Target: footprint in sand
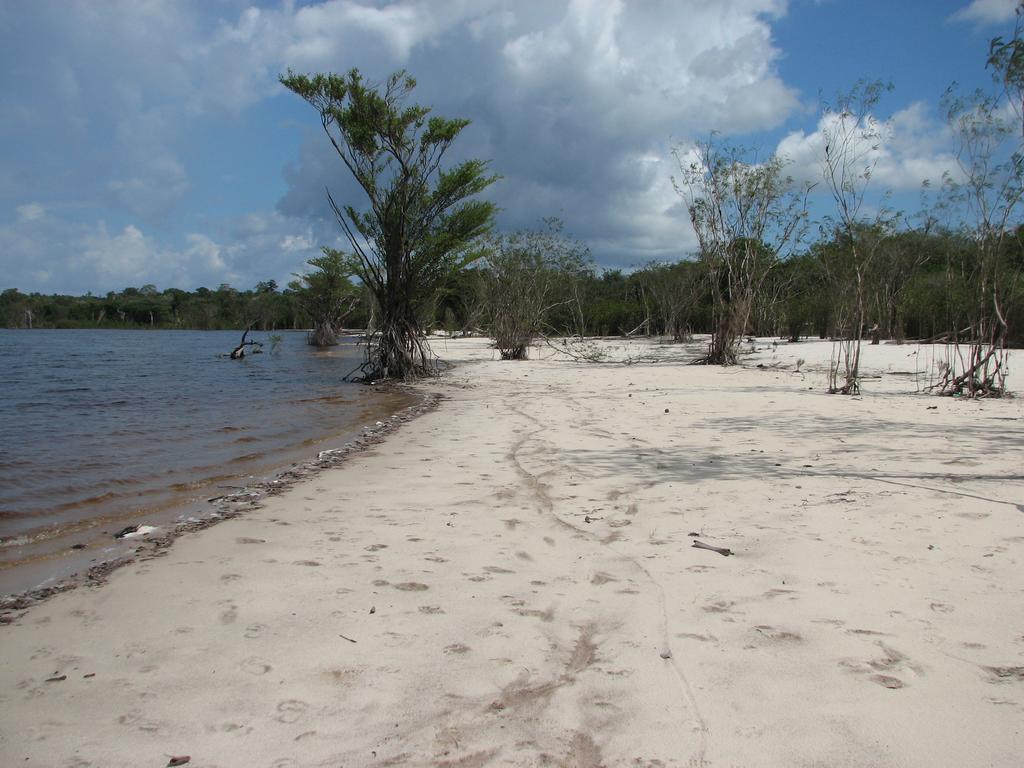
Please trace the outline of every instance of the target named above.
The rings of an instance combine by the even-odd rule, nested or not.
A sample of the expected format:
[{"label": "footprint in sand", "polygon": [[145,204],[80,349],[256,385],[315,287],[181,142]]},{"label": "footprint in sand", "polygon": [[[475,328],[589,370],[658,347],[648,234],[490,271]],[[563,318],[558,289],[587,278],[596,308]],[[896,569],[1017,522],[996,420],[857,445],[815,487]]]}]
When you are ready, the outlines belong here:
[{"label": "footprint in sand", "polygon": [[253,731],[253,727],[231,722],[225,722],[218,725],[206,725],[205,730],[209,733],[237,733],[241,732],[242,735],[248,735]]},{"label": "footprint in sand", "polygon": [[231,601],[221,601],[217,604],[226,606],[221,612],[219,616],[219,620],[222,625],[228,625],[234,623],[237,618],[237,606]]},{"label": "footprint in sand", "polygon": [[[771,599],[782,596],[793,594],[795,590],[776,588],[772,588],[763,594],[763,597],[767,599]],[[792,600],[797,598],[788,598]]]},{"label": "footprint in sand", "polygon": [[905,683],[897,678],[887,675],[877,674],[871,676],[869,679],[889,689],[899,689],[905,687]]},{"label": "footprint in sand", "polygon": [[923,674],[923,669],[910,661],[906,655],[880,641],[876,641],[876,645],[883,651],[883,655],[879,657],[865,660],[847,659],[840,661],[840,665],[856,673],[866,675],[868,680],[890,689],[899,689],[907,686],[903,679],[895,677],[895,673],[905,673],[909,672],[919,676]]},{"label": "footprint in sand", "polygon": [[245,639],[259,639],[269,628],[267,625],[260,623],[254,623],[247,626],[244,635]]},{"label": "footprint in sand", "polygon": [[734,604],[732,601],[716,601],[705,605],[701,608],[704,612],[713,613],[729,613]]},{"label": "footprint in sand", "polygon": [[284,724],[291,724],[296,722],[302,718],[308,709],[308,704],[303,701],[295,699],[291,699],[280,702],[277,706],[278,716],[274,719]]},{"label": "footprint in sand", "polygon": [[981,668],[991,676],[990,682],[999,684],[1010,682],[1024,682],[1024,666],[989,666],[981,665]]},{"label": "footprint in sand", "polygon": [[799,642],[803,640],[802,636],[798,633],[789,631],[766,625],[758,625],[752,628],[762,637],[774,642]]},{"label": "footprint in sand", "polygon": [[84,609],[74,609],[68,614],[81,620],[82,627],[89,627],[95,624],[99,619],[95,611]]},{"label": "footprint in sand", "polygon": [[678,633],[674,636],[681,639],[687,639],[702,642],[718,642],[717,638],[712,635],[706,635],[694,633]]},{"label": "footprint in sand", "polygon": [[405,582],[391,585],[396,589],[402,591],[424,591],[430,588],[426,584],[415,582]]},{"label": "footprint in sand", "polygon": [[117,718],[117,722],[122,725],[136,728],[145,732],[154,733],[160,731],[160,726],[157,722],[146,719],[143,713],[137,710],[133,710],[125,714],[121,715]]},{"label": "footprint in sand", "polygon": [[244,660],[239,664],[239,668],[243,671],[254,676],[261,676],[266,674],[272,670],[272,666],[265,660],[258,657],[253,656]]}]

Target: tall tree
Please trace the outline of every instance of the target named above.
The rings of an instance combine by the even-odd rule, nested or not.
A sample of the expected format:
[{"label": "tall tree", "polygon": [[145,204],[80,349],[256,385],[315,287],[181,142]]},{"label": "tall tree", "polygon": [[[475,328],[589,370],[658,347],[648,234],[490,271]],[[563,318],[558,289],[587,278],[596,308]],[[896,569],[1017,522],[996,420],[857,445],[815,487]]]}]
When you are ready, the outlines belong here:
[{"label": "tall tree", "polygon": [[317,346],[332,346],[337,344],[337,334],[344,320],[352,311],[359,299],[358,289],[350,282],[350,261],[339,251],[324,247],[322,255],[308,260],[307,264],[315,269],[299,276],[289,285],[301,307],[311,316],[314,327],[308,343]]},{"label": "tall tree", "polygon": [[848,92],[838,94],[833,103],[822,105],[824,151],[821,160],[824,182],[835,203],[835,214],[828,223],[843,247],[843,258],[826,265],[830,281],[836,286],[837,342],[830,366],[828,392],[855,395],[860,392],[860,365],[861,347],[867,315],[868,274],[883,239],[878,233],[891,231],[894,221],[891,211],[884,205],[877,207],[873,215],[865,216],[865,199],[871,184],[885,127],[871,114],[881,96],[890,86],[878,81],[860,81]]},{"label": "tall tree", "polygon": [[[1019,225],[1021,204],[1024,199],[1024,137],[1019,131],[1024,93],[1024,43],[1021,39],[1021,18],[1024,6],[1018,6],[1014,35],[1008,42],[996,37],[990,44],[990,55],[987,62],[998,90],[992,94],[979,90],[965,97],[957,94],[953,86],[948,90],[943,104],[955,140],[960,179],[947,176],[946,185],[953,199],[962,205],[976,252],[975,270],[968,283],[973,292],[970,320],[971,334],[964,353],[958,341],[944,374],[941,388],[944,392],[972,397],[1003,394],[1007,369],[1010,330],[1007,311],[1016,277],[1007,259],[1009,243]],[[1017,114],[1013,124],[1006,119],[1007,105]]]},{"label": "tall tree", "polygon": [[802,237],[806,221],[808,187],[796,184],[783,174],[785,160],[775,155],[761,163],[745,149],[716,142],[713,138],[690,149],[677,148],[673,151],[680,167],[680,179],[672,179],[677,192],[684,199],[700,246],[700,259],[705,263],[716,314],[710,347],[704,363],[729,366],[736,362],[736,343],[746,331],[756,299],[769,273]]},{"label": "tall tree", "polygon": [[589,273],[589,253],[583,244],[562,235],[562,223],[556,219],[546,219],[544,229],[520,231],[494,238],[485,261],[485,291],[489,330],[502,357],[506,360],[521,360],[527,358],[530,345],[542,330],[548,315],[554,307],[574,301],[572,285],[581,276]]},{"label": "tall tree", "polygon": [[416,81],[404,71],[393,74],[379,87],[365,82],[356,68],[345,75],[329,74],[301,75],[290,72],[280,78],[283,85],[310,103],[320,114],[322,126],[332,145],[367,197],[369,208],[360,212],[351,204],[340,205],[328,191],[328,201],[352,248],[354,270],[373,295],[377,316],[364,373],[365,380],[417,377],[432,372],[430,354],[420,328],[421,318],[451,272],[478,258],[478,240],[490,230],[495,212],[494,204],[473,198],[498,178],[488,173],[486,161],[471,159],[444,170],[441,164],[449,148],[470,121],[430,116],[430,108],[405,103]]},{"label": "tall tree", "polygon": [[[653,262],[634,273],[641,289],[643,302],[655,316],[656,328],[647,327],[649,335],[658,332],[670,335],[675,342],[686,341],[692,332],[693,313],[708,289],[704,266],[701,262],[684,260],[674,264]],[[645,321],[649,324],[651,319],[649,315]]]}]

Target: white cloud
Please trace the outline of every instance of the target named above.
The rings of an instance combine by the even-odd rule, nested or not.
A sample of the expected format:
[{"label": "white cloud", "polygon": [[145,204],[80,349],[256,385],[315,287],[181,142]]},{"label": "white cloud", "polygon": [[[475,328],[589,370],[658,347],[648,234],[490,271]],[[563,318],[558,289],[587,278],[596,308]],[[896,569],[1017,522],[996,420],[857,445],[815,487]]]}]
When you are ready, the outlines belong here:
[{"label": "white cloud", "polygon": [[41,219],[45,214],[45,209],[41,204],[35,203],[27,203],[16,207],[16,212],[18,216],[18,220],[22,222],[29,222]]},{"label": "white cloud", "polygon": [[[896,192],[918,190],[925,180],[937,185],[946,171],[955,175],[959,173],[955,157],[950,153],[948,129],[930,119],[926,104],[918,102],[896,113],[887,121],[881,122],[872,117],[873,125],[871,132],[878,135],[870,139],[856,133],[850,133],[852,154],[863,156],[862,168],[871,168],[871,187],[877,194],[889,190]],[[791,162],[786,171],[800,181],[820,183],[822,178],[826,134],[836,135],[838,116],[822,116],[814,132],[795,131],[788,134],[777,145],[776,152]]]},{"label": "white cloud", "polygon": [[187,173],[176,157],[155,147],[151,156],[147,156],[141,151],[134,157],[131,153],[119,159],[118,164],[125,175],[112,178],[107,187],[121,206],[132,213],[147,218],[159,218],[169,211],[184,197],[189,187]]},{"label": "white cloud", "polygon": [[[774,66],[780,54],[772,42],[771,21],[784,13],[787,4],[773,0],[737,0],[727,3],[690,2],[592,2],[567,0],[541,3],[403,3],[418,20],[416,34],[402,46],[388,45],[389,58],[382,63],[367,43],[355,43],[345,60],[360,61],[368,55],[374,77],[407,64],[420,83],[414,100],[433,105],[439,114],[471,117],[474,121],[457,146],[458,157],[488,157],[503,180],[486,193],[502,210],[499,223],[505,227],[534,226],[542,216],[561,216],[568,230],[589,242],[601,263],[630,263],[650,257],[669,258],[692,250],[692,234],[671,187],[668,141],[718,130],[731,135],[775,127],[800,108],[797,94],[780,79]],[[323,191],[327,185],[338,198],[360,199],[323,136],[313,129],[305,134],[297,163],[286,171],[288,190],[278,209],[291,215],[330,218]],[[657,163],[640,162],[638,158],[659,158]],[[302,48],[313,62],[313,48]]]},{"label": "white cloud", "polygon": [[225,281],[245,290],[261,280],[274,279],[282,286],[312,257],[319,254],[318,242],[334,244],[333,232],[315,233],[310,224],[274,213],[248,215],[220,223],[216,232],[189,232],[179,245],[131,223],[113,231],[102,221],[84,224],[47,213],[43,227],[38,219],[20,219],[6,226],[0,224],[0,290],[13,286],[27,291],[80,293],[89,290],[97,293],[150,283],[161,288],[215,286]]},{"label": "white cloud", "polygon": [[281,240],[280,247],[284,252],[289,253],[307,251],[315,246],[308,235],[287,235]]},{"label": "white cloud", "polygon": [[1004,23],[1014,18],[1019,0],[973,0],[970,4],[954,13],[949,19],[955,21],[971,23],[977,26],[989,26]]},{"label": "white cloud", "polygon": [[[285,69],[344,71],[355,65],[375,80],[406,66],[421,83],[413,98],[440,113],[474,120],[453,150],[452,159],[483,156],[504,179],[487,193],[501,208],[502,227],[534,226],[541,216],[562,216],[568,230],[589,242],[601,262],[624,265],[648,257],[673,258],[691,251],[694,238],[669,180],[675,166],[667,145],[719,130],[726,136],[777,128],[800,110],[799,95],[780,77],[772,24],[789,11],[786,0],[536,0],[532,2],[505,0],[348,0],[205,3],[179,0],[112,0],[106,3],[48,4],[0,4],[0,28],[14,15],[30,33],[12,40],[7,62],[43,60],[47,64],[18,71],[0,109],[0,141],[38,149],[0,162],[0,204],[18,218],[0,231],[0,267],[29,287],[81,284],[97,290],[144,282],[190,286],[228,281],[244,288],[261,279],[285,280],[324,244],[337,245],[338,230],[325,204],[324,187],[357,204],[362,198],[322,135],[313,112],[281,87],[276,76]],[[201,191],[205,202],[227,197],[210,188],[228,172],[199,165],[223,154],[204,145],[212,131],[247,130],[249,119],[264,121],[251,132],[298,148],[296,161],[284,171],[285,191],[275,213],[265,210],[224,220],[217,211],[184,211],[189,195]],[[915,189],[924,175],[936,180],[950,159],[947,139],[919,104],[893,115],[877,158],[876,183],[896,189]],[[788,133],[779,144],[799,172],[819,180],[822,125]],[[1013,4],[979,0],[956,15],[974,22],[1012,17]],[[45,280],[20,269],[10,254],[19,254],[50,275]],[[77,254],[71,268],[61,269],[63,254]],[[79,220],[61,220],[74,207]],[[119,222],[108,231],[96,221]],[[289,122],[282,131],[266,122]]]},{"label": "white cloud", "polygon": [[86,234],[81,241],[82,251],[71,258],[72,266],[98,275],[102,279],[127,281],[125,285],[152,281],[147,278],[160,267],[161,255],[152,240],[144,235],[140,229],[133,225],[127,225],[120,234],[110,235],[104,222],[99,222],[92,232]]}]

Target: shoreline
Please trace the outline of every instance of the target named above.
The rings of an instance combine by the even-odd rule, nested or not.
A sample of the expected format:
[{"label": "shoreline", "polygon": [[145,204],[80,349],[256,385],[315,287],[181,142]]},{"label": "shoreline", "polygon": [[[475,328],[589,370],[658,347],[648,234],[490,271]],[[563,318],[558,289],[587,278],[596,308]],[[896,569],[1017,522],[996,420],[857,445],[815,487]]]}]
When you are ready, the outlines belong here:
[{"label": "shoreline", "polygon": [[[286,471],[292,463],[307,461],[321,448],[339,446],[358,434],[364,424],[373,424],[412,402],[407,396],[340,381],[362,355],[350,337],[326,351],[308,346],[300,334],[292,334],[266,354],[230,362],[222,349],[239,341],[232,333],[165,333],[146,341],[127,333],[85,330],[80,335],[59,333],[46,346],[20,342],[7,345],[16,354],[7,380],[11,394],[0,407],[0,432],[6,449],[0,451],[0,595],[16,594],[63,579],[73,572],[123,554],[131,540],[119,542],[113,534],[132,524],[163,528],[210,513],[207,499]],[[135,364],[140,351],[160,351],[146,367]],[[52,412],[66,413],[66,418],[48,418]],[[70,355],[71,365],[59,362]]]},{"label": "shoreline", "polygon": [[56,595],[4,626],[5,653],[0,660],[0,751],[12,763],[132,766],[186,754],[202,766],[579,766],[907,766],[1011,765],[1024,749],[1024,509],[1024,400],[971,402],[913,394],[926,352],[914,347],[865,349],[870,384],[859,398],[824,394],[828,344],[766,345],[731,369],[685,365],[680,347],[639,341],[596,342],[612,358],[604,364],[579,363],[541,349],[527,362],[499,361],[482,340],[457,340],[442,354],[456,365],[429,387],[448,403],[394,429],[385,442],[352,452],[335,472],[314,472],[254,508],[111,575],[102,587]]},{"label": "shoreline", "polygon": [[281,494],[293,486],[326,470],[340,466],[355,453],[366,450],[409,421],[437,407],[442,398],[435,393],[426,392],[406,385],[377,385],[385,394],[402,393],[418,400],[369,427],[361,427],[358,434],[339,448],[320,450],[315,457],[281,467],[268,478],[246,485],[233,492],[183,505],[179,509],[212,509],[198,518],[190,516],[182,521],[183,511],[172,527],[160,526],[157,533],[136,539],[134,552],[114,556],[55,580],[54,584],[43,583],[33,588],[0,595],[0,625],[9,624],[20,618],[16,614],[59,594],[85,586],[97,586],[104,583],[111,573],[133,563],[159,557],[178,539],[185,534],[203,530],[261,507],[266,498]]}]

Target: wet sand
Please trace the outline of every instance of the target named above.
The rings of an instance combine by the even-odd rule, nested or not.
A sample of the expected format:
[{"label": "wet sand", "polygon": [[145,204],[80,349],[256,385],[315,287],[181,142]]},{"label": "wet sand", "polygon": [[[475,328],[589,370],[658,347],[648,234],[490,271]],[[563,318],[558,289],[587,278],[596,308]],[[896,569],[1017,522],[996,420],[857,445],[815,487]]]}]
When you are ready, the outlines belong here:
[{"label": "wet sand", "polygon": [[[498,362],[482,341],[460,339],[440,346],[441,357],[462,363],[442,379],[425,385],[446,401],[381,442],[236,518],[178,540],[163,556],[120,569],[103,585],[58,595],[0,627],[0,754],[5,764],[80,766],[165,765],[169,755],[190,755],[195,766],[535,766],[914,766],[1015,765],[1024,751],[1024,405],[1021,400],[962,402],[912,393],[921,382],[915,346],[866,348],[867,392],[858,399],[823,394],[829,344],[810,343],[764,350],[731,370],[686,366],[677,347],[601,342],[614,357],[644,357],[637,365],[579,363],[547,357],[520,363]],[[692,546],[696,542],[732,550],[732,557]]]}]

